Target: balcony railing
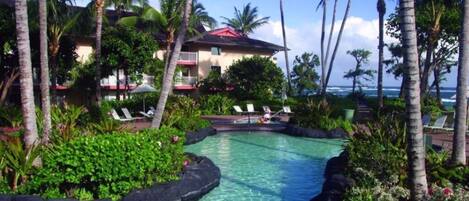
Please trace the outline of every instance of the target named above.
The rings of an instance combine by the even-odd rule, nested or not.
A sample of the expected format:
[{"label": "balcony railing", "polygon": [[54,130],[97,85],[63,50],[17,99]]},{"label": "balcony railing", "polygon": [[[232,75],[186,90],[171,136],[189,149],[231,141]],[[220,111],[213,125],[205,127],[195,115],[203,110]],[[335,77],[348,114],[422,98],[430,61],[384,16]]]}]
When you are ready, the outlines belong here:
[{"label": "balcony railing", "polygon": [[179,56],[179,58],[178,63],[182,63],[195,64],[197,63],[197,53],[195,52],[181,52]]},{"label": "balcony railing", "polygon": [[179,77],[177,76],[175,77],[174,86],[195,86],[197,82],[197,77],[187,76]]}]

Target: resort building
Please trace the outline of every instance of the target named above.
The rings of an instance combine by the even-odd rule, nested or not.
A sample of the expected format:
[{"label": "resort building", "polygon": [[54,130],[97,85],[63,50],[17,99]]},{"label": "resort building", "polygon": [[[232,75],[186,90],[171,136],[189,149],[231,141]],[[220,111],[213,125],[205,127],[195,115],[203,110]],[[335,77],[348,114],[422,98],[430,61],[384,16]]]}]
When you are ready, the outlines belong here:
[{"label": "resort building", "polygon": [[[275,54],[280,51],[283,51],[283,47],[275,44],[247,37],[229,27],[209,31],[205,31],[199,35],[185,41],[177,63],[180,67],[178,72],[176,72],[174,86],[174,92],[177,93],[191,94],[197,91],[197,83],[206,78],[211,71],[217,71],[222,74],[236,61],[246,57],[251,57],[255,55],[269,57],[272,61],[276,62]],[[81,40],[76,43],[78,57],[80,62],[84,62],[92,55],[93,49],[92,50],[93,41],[85,41]],[[116,87],[116,76],[111,75],[101,81],[105,99],[114,99]],[[156,52],[156,58],[163,60],[165,53],[164,49]],[[144,76],[142,83],[152,84],[153,78],[150,76]],[[124,91],[124,77],[118,82],[121,83],[120,89]],[[136,86],[133,82],[130,89]]]}]

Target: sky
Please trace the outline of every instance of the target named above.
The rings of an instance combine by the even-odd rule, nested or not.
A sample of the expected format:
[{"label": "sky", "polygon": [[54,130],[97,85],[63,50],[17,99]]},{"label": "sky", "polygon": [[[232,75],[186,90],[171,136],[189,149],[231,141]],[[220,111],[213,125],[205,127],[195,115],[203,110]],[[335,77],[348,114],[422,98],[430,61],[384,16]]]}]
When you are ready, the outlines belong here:
[{"label": "sky", "polygon": [[[352,2],[350,11],[341,41],[331,76],[330,85],[351,85],[353,81],[342,78],[345,72],[355,67],[355,61],[352,56],[346,54],[347,50],[359,49],[366,49],[372,52],[369,63],[364,68],[377,69],[378,57],[378,14],[376,10],[376,0],[358,0]],[[316,9],[319,0],[284,0],[284,10],[287,41],[287,45],[290,49],[289,54],[290,67],[296,55],[300,55],[305,52],[313,52],[319,56],[320,50],[320,44],[322,12]],[[197,0],[204,5],[208,13],[218,21],[218,27],[224,27],[222,16],[230,18],[234,16],[234,7],[240,8],[249,3],[253,6],[257,6],[260,17],[270,17],[268,23],[257,29],[249,37],[259,39],[280,45],[283,45],[279,6],[279,0]],[[333,39],[333,45],[337,35],[344,12],[346,1],[339,1],[335,32]],[[399,86],[401,81],[396,79],[390,74],[384,74],[384,86]],[[453,72],[447,76],[447,80],[441,85],[445,87],[456,87],[456,67]],[[285,58],[283,52],[279,52],[274,56],[277,57],[278,65],[285,70]],[[394,0],[386,0],[387,8],[387,15],[393,11],[398,1]],[[150,4],[156,8],[159,8],[158,0],[150,0]],[[385,36],[385,43],[398,41],[388,36]],[[327,35],[331,23],[329,14],[326,30]],[[366,83],[371,86],[377,85],[375,81]],[[332,3],[330,3],[328,13],[332,12]],[[385,50],[385,59],[391,55]],[[78,0],[78,5],[84,0]],[[320,68],[316,70],[320,75]]]}]

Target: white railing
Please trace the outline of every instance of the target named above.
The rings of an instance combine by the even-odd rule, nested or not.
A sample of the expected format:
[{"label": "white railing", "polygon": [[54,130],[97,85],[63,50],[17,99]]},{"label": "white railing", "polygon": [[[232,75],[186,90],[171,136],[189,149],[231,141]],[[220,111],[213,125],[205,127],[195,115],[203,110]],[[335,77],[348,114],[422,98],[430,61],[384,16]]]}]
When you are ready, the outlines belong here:
[{"label": "white railing", "polygon": [[179,77],[177,76],[175,77],[174,86],[192,86],[196,85],[197,81],[197,77],[187,76]]},{"label": "white railing", "polygon": [[179,61],[191,61],[196,62],[197,60],[197,53],[195,52],[181,52],[179,56]]}]

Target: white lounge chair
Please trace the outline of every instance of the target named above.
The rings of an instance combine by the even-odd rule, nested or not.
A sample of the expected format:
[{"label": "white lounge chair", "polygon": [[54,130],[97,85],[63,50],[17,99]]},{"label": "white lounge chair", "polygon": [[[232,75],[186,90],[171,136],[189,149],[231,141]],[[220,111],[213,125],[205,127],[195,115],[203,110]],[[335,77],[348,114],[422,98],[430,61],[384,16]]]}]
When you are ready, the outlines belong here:
[{"label": "white lounge chair", "polygon": [[426,116],[425,114],[422,118],[422,123],[424,127],[428,127],[430,125],[431,121],[431,115],[426,114]]},{"label": "white lounge chair", "polygon": [[447,116],[445,115],[438,117],[437,119],[432,126],[427,126],[424,128],[435,129],[443,129],[444,126],[446,122]]},{"label": "white lounge chair", "polygon": [[255,111],[254,106],[253,104],[247,104],[247,113],[257,113],[257,111]]},{"label": "white lounge chair", "polygon": [[233,106],[233,107],[236,113],[243,114],[245,113],[241,108],[240,106],[236,105]]},{"label": "white lounge chair", "polygon": [[144,117],[132,117],[132,116],[127,108],[121,108],[122,112],[123,112],[126,119],[137,120],[144,119]]},{"label": "white lounge chair", "polygon": [[142,111],[138,112],[145,117],[147,118],[151,118],[149,119],[153,118],[153,116],[149,114]]},{"label": "white lounge chair", "polygon": [[121,122],[125,122],[132,121],[132,119],[128,119],[122,118],[120,117],[115,109],[111,109],[111,115],[113,118],[114,119]]},{"label": "white lounge chair", "polygon": [[283,112],[286,114],[293,114],[293,112],[291,110],[290,106],[283,106]]}]

